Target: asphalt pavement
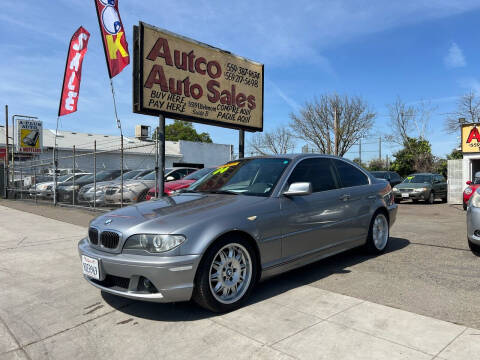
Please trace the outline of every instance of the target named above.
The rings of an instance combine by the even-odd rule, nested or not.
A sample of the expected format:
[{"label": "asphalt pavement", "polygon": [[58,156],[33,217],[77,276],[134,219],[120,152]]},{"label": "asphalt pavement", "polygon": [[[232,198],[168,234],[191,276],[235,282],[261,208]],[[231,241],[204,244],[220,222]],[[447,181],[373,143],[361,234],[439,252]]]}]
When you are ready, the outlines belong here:
[{"label": "asphalt pavement", "polygon": [[0,201],[0,282],[2,286],[0,297],[0,359],[86,358],[210,358],[217,357],[275,359],[291,358],[360,359],[468,359],[479,357],[480,346],[477,340],[480,326],[479,283],[480,258],[470,253],[466,240],[465,212],[460,207],[440,203],[433,205],[401,204],[397,221],[391,232],[392,237],[386,253],[376,257],[366,256],[362,251],[353,250],[288,273],[259,284],[248,306],[229,314],[215,316],[191,303],[157,304],[130,301],[101,293],[83,280],[76,248],[77,241],[85,235],[88,221],[97,214],[81,210],[36,206],[23,202]]}]

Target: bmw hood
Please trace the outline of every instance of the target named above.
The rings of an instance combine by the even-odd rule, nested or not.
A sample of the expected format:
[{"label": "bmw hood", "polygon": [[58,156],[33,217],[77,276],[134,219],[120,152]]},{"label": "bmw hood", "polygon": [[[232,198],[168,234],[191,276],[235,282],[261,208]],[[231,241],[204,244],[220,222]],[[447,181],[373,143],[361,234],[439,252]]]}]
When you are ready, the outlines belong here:
[{"label": "bmw hood", "polygon": [[144,202],[116,210],[100,216],[93,220],[90,225],[103,229],[109,229],[119,231],[125,235],[129,235],[142,232],[151,233],[174,233],[189,225],[204,221],[210,221],[221,216],[235,216],[238,212],[267,199],[266,197],[260,197],[241,195],[213,194],[188,193],[170,197],[164,197],[158,200]]}]

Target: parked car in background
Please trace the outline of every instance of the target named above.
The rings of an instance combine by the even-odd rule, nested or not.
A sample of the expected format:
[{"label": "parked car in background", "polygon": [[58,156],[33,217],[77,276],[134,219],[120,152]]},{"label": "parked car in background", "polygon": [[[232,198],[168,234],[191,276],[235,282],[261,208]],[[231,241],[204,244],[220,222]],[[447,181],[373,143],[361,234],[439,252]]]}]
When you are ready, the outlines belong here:
[{"label": "parked car in background", "polygon": [[403,182],[393,187],[393,193],[396,201],[399,202],[403,200],[411,200],[415,203],[421,200],[428,204],[433,204],[436,198],[440,198],[443,202],[447,202],[447,184],[445,179],[441,174],[423,173],[416,173],[418,174],[413,174],[406,177]]},{"label": "parked car in background", "polygon": [[[169,196],[173,195],[183,189],[187,188],[196,181],[200,179],[215,169],[216,168],[203,168],[192,173],[184,177],[183,179],[174,181],[165,182],[164,187],[164,193]],[[155,185],[147,192],[146,200],[149,200],[155,197]]]},{"label": "parked car in background", "polygon": [[381,179],[387,180],[390,184],[393,187],[398,184],[402,182],[403,180],[398,173],[391,171],[371,171],[371,174],[375,177]]},{"label": "parked car in background", "polygon": [[[78,193],[78,202],[93,205],[94,201],[96,206],[102,206],[105,202],[105,191],[108,186],[115,184],[121,184],[121,175],[119,177],[109,181],[103,181],[95,184],[91,183],[81,187]],[[153,171],[150,169],[139,169],[137,170],[126,170],[123,175],[123,181],[133,180],[138,179]]]},{"label": "parked car in background", "polygon": [[[155,186],[156,173],[153,171],[148,174],[138,179],[125,182],[123,189],[123,202],[127,204],[140,202],[146,200],[147,194],[149,189]],[[105,188],[105,205],[120,205],[122,196],[121,189],[119,184],[113,184],[115,185],[110,185]],[[165,168],[165,181],[172,181],[181,179],[187,175],[197,170],[194,168],[177,168]]]},{"label": "parked car in background", "polygon": [[463,209],[466,210],[469,202],[469,200],[473,194],[480,186],[480,172],[476,172],[474,176],[474,179],[472,183],[472,181],[468,181],[465,183],[469,186],[464,190],[463,195]]},{"label": "parked car in background", "polygon": [[375,254],[383,253],[388,244],[390,227],[395,223],[397,209],[389,184],[376,178],[353,162],[328,155],[288,155],[243,159],[227,163],[198,181],[194,189],[172,196],[127,207],[102,215],[91,221],[87,238],[80,241],[78,245],[84,276],[89,283],[105,292],[133,299],[159,302],[194,301],[212,311],[223,312],[238,308],[249,296],[258,280],[278,274],[362,245]]},{"label": "parked car in background", "polygon": [[59,186],[57,192],[58,201],[65,202],[71,202],[75,196],[75,201],[78,201],[78,193],[79,189],[85,185],[93,183],[94,181],[99,182],[107,181],[112,180],[116,178],[121,174],[121,170],[102,170],[95,174],[88,175],[81,177],[77,180],[75,180],[75,184],[71,181],[66,182]]},{"label": "parked car in background", "polygon": [[470,250],[475,253],[480,255],[480,192],[480,188],[477,188],[473,193],[469,201],[469,205],[467,209],[467,239]]},{"label": "parked car in background", "polygon": [[[54,181],[48,181],[39,183],[29,189],[29,193],[31,197],[34,197],[35,195],[40,198],[51,198],[53,195],[53,189]],[[57,186],[61,185],[65,183],[73,180],[73,178],[78,179],[86,175],[90,175],[90,173],[78,173],[74,174],[70,174],[57,177]]]}]

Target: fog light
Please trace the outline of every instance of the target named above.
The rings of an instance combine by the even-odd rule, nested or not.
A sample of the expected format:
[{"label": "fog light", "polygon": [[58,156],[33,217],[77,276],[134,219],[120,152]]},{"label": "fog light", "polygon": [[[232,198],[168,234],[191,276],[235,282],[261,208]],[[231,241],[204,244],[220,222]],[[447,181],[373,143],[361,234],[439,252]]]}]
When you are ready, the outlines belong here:
[{"label": "fog light", "polygon": [[144,278],[143,283],[143,284],[146,289],[150,289],[153,286],[149,279]]},{"label": "fog light", "polygon": [[480,237],[480,230],[476,230],[475,229],[474,234],[476,237]]}]

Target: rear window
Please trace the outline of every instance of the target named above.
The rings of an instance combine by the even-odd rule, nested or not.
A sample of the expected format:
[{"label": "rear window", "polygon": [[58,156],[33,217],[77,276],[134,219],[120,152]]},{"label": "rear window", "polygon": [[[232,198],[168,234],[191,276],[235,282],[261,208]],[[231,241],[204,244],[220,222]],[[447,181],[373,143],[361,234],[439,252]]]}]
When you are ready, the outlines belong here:
[{"label": "rear window", "polygon": [[352,165],[344,161],[340,160],[334,159],[335,164],[339,175],[342,187],[349,187],[360,186],[369,184],[368,178],[363,172]]}]

